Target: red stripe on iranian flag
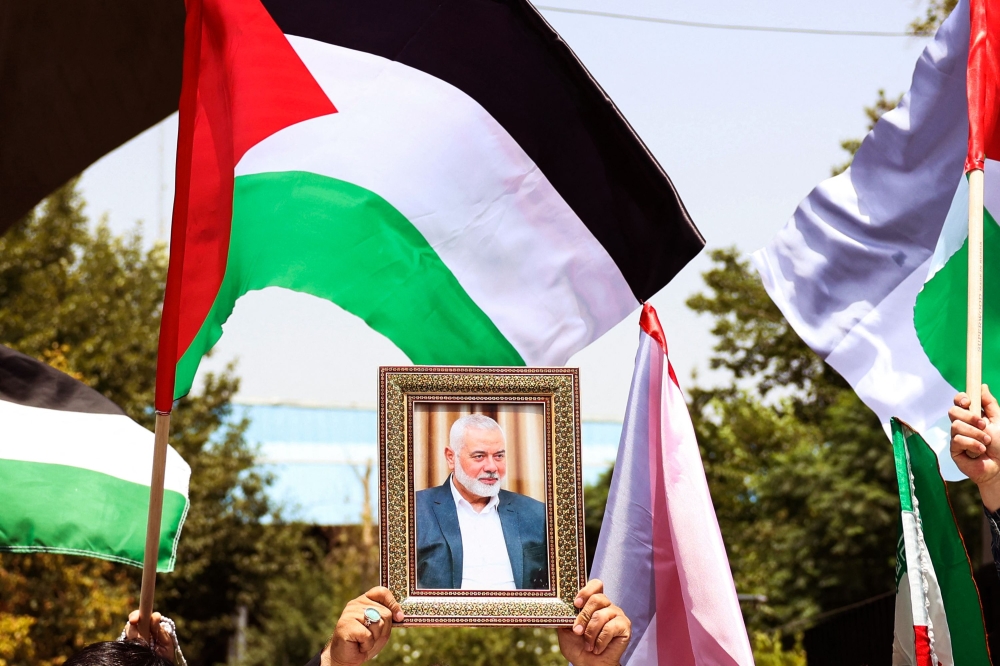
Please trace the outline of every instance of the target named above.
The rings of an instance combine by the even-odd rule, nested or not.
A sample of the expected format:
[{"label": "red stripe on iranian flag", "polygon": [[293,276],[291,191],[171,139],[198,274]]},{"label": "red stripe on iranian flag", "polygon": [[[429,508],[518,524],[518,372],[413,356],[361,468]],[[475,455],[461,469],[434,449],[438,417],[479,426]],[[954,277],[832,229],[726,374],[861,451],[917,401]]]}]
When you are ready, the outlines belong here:
[{"label": "red stripe on iranian flag", "polygon": [[927,626],[914,626],[916,661],[916,666],[934,666],[930,642],[929,632]]},{"label": "red stripe on iranian flag", "polygon": [[187,9],[184,64],[170,258],[159,342],[155,404],[157,411],[169,412],[172,406],[176,364],[200,328],[213,303],[225,272],[232,215],[235,165],[249,148],[281,129],[306,119],[337,112],[334,106],[258,0],[188,0]]}]

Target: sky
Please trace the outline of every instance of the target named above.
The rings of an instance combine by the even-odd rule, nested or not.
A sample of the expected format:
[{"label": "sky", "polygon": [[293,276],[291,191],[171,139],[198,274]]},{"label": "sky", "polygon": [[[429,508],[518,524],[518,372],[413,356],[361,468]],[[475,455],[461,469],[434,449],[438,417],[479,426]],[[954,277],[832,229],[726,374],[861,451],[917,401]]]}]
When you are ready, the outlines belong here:
[{"label": "sky", "polygon": [[[867,124],[862,107],[872,104],[881,88],[892,98],[908,89],[914,63],[928,40],[919,38],[811,35],[707,29],[542,11],[622,111],[673,180],[692,217],[707,240],[707,248],[651,300],[667,333],[671,358],[682,384],[718,385],[728,378],[708,367],[713,345],[712,320],[687,310],[684,300],[703,289],[701,274],[710,267],[709,250],[734,245],[747,254],[764,245],[789,218],[798,202],[846,158],[839,142],[863,135]],[[239,301],[213,356],[202,364],[202,370],[218,370],[234,359],[242,382],[238,400],[369,407],[376,404],[378,366],[408,364],[406,357],[385,338],[330,302],[277,288],[251,293]],[[914,0],[842,0],[833,4],[792,0],[705,0],[696,3],[638,0],[545,0],[545,5],[698,22],[843,30],[902,31],[926,6]],[[92,220],[105,219],[115,233],[127,233],[140,221],[148,242],[168,239],[177,125],[176,114],[94,163],[79,183]],[[567,365],[581,368],[581,412],[585,419],[623,419],[638,339],[638,311],[571,359]]]}]

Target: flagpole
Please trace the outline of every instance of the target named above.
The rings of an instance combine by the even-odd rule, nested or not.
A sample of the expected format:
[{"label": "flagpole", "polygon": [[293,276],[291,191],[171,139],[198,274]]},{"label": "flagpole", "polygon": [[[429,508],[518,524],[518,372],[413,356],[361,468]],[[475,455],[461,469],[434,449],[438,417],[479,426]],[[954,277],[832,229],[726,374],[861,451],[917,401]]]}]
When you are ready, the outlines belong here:
[{"label": "flagpole", "polygon": [[150,621],[153,609],[160,537],[164,489],[164,484],[170,420],[170,413],[157,411],[155,418],[153,467],[150,488],[150,495],[139,607],[139,635],[144,638],[150,638]]},{"label": "flagpole", "polygon": [[974,169],[968,173],[969,191],[969,214],[968,297],[966,391],[971,401],[970,410],[978,416],[981,412],[983,317],[983,222],[984,170]]}]

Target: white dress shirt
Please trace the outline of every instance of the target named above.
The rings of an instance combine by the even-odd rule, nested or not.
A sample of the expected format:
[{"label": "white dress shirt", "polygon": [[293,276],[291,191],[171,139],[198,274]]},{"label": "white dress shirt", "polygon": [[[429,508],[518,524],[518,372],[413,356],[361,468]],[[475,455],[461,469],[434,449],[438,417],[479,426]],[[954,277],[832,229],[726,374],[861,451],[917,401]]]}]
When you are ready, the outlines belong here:
[{"label": "white dress shirt", "polygon": [[498,497],[494,495],[483,510],[477,513],[470,503],[462,497],[455,485],[456,482],[452,476],[449,483],[455,502],[462,539],[463,555],[463,567],[461,589],[482,590],[514,590],[516,587],[498,512]]}]

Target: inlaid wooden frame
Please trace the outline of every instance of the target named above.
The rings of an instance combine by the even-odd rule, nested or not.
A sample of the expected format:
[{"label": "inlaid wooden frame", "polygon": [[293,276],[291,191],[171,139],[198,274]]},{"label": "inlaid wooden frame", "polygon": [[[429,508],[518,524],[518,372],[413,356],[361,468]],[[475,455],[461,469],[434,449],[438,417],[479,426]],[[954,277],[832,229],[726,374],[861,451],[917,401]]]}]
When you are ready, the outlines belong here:
[{"label": "inlaid wooden frame", "polygon": [[[566,368],[409,366],[380,368],[379,395],[380,549],[381,581],[401,603],[406,617],[402,625],[508,625],[569,626],[575,621],[577,610],[572,603],[585,581],[585,561],[578,370]],[[548,552],[548,588],[485,591],[418,587],[416,543],[414,414],[427,407],[451,404],[468,406],[472,411],[509,410],[524,405],[543,420],[544,485],[534,484],[532,494],[544,493]]]}]

